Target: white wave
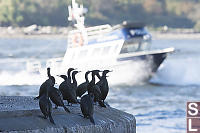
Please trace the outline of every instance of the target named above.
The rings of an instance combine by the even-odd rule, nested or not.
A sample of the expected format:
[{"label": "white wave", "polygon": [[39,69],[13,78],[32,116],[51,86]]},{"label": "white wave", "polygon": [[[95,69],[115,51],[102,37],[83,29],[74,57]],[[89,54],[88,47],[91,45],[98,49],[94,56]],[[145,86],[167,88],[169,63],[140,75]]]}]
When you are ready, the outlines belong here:
[{"label": "white wave", "polygon": [[181,85],[185,86],[190,85],[200,85],[200,64],[200,59],[198,58],[180,58],[182,59],[177,58],[173,60],[166,60],[158,70],[156,74],[151,80],[152,83],[155,83],[167,85]]},{"label": "white wave", "polygon": [[146,80],[148,79],[151,73],[151,68],[150,63],[142,61],[138,61],[132,62],[134,61],[128,61],[130,62],[126,62],[126,64],[120,64],[119,66],[115,67],[113,67],[113,73],[107,74],[111,76],[107,78],[109,80],[111,85],[130,85],[141,84]]},{"label": "white wave", "polygon": [[[112,65],[108,67],[101,67],[100,70],[108,69],[114,71],[108,74],[109,75],[108,80],[110,85],[119,85],[123,84],[128,85],[139,84],[145,79],[149,77],[150,73],[149,64],[146,62],[139,61],[135,62],[129,62],[123,62],[123,64]],[[40,74],[32,73],[29,72],[24,70],[22,71],[16,72],[18,71],[13,72],[9,71],[2,71],[0,74],[0,85],[41,85],[47,78],[46,69],[42,69]],[[59,69],[52,68],[52,75],[56,78],[56,82],[58,86],[63,80],[59,77],[55,76],[58,74],[66,74],[67,70]],[[93,69],[84,68],[84,66],[80,66],[80,68],[78,67],[77,66],[78,70],[83,70],[79,75],[78,73],[77,78],[78,84],[79,84],[85,81],[84,75],[86,70],[91,70]],[[91,75],[90,74],[89,79],[90,80],[91,79]]]},{"label": "white wave", "polygon": [[[78,65],[74,67],[77,68],[82,71],[82,73],[77,75],[78,84],[84,82],[84,73],[88,70],[93,70],[95,69],[104,70],[106,69],[114,71],[107,74],[109,77],[107,78],[109,82],[109,85],[130,85],[141,84],[147,79],[148,79],[151,73],[151,64],[150,62],[138,61],[132,62],[134,61],[125,61],[118,63],[120,62],[115,62],[107,61],[109,62],[104,62],[104,65],[98,65],[97,63],[93,65],[91,64],[85,66],[83,65]],[[91,75],[89,75],[88,77],[90,81],[91,79]]]},{"label": "white wave", "polygon": [[4,71],[0,73],[0,85],[36,85],[40,84],[44,81],[45,77],[42,75],[37,74],[29,73],[26,71],[14,72]]}]

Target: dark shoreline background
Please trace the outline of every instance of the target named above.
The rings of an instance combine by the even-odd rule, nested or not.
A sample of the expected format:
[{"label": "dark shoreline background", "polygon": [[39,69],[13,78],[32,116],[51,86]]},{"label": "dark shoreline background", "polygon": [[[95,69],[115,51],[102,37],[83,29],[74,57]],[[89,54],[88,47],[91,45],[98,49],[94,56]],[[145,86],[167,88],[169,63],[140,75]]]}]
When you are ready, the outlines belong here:
[{"label": "dark shoreline background", "polygon": [[[60,27],[44,26],[30,25],[32,26],[24,27],[0,27],[0,38],[66,38],[67,40],[67,35],[69,30],[71,30],[70,28],[64,27]],[[196,32],[192,29],[180,29],[158,30],[154,30],[151,28],[149,28],[149,30],[152,35],[153,39],[193,39],[199,39],[200,37],[200,32]]]},{"label": "dark shoreline background", "polygon": [[[88,11],[85,16],[86,16],[86,24],[90,26],[105,24],[109,24],[113,25],[121,23],[124,21],[133,21],[142,22],[149,26],[156,28],[166,25],[172,28],[192,28],[200,32],[200,23],[199,18],[200,4],[199,0],[136,0],[114,0],[110,1],[104,0],[99,1],[97,0],[76,0],[79,4],[83,4]],[[34,24],[42,26],[67,26],[70,22],[67,21],[68,11],[68,6],[71,5],[71,0],[61,0],[57,1],[53,0],[28,0],[4,0],[0,2],[0,26],[18,26],[20,27],[33,25]]]}]

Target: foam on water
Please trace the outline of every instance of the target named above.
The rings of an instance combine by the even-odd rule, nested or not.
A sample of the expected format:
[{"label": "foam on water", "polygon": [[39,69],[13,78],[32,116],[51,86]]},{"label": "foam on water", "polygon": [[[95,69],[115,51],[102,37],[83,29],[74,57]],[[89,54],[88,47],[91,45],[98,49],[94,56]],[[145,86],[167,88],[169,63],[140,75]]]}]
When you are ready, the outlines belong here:
[{"label": "foam on water", "polygon": [[44,78],[44,76],[43,75],[33,74],[33,73],[31,74],[26,71],[16,72],[16,73],[5,71],[4,71],[0,73],[0,85],[36,85],[41,84]]},{"label": "foam on water", "polygon": [[[111,67],[101,68],[101,70],[108,69],[112,70],[114,71],[108,74],[109,76],[108,78],[110,85],[118,85],[122,84],[127,85],[131,85],[143,83],[143,80],[148,78],[148,77],[150,73],[150,69],[148,69],[148,63],[144,62],[138,62],[128,62],[121,64],[116,65]],[[0,85],[40,85],[47,79],[46,70],[47,69],[43,69],[40,74],[34,73],[29,73],[28,71],[24,70],[19,71],[15,72],[11,71],[4,71],[0,72]],[[56,81],[59,85],[62,81],[63,80],[55,75],[59,74],[66,74],[66,71],[68,70],[62,70],[61,73],[59,69],[53,69],[52,67],[52,74],[56,79]],[[84,75],[85,73],[86,72],[81,70],[89,70],[81,66],[79,70],[83,71],[79,74],[77,76],[78,83],[81,83],[85,81]],[[89,79],[91,79],[91,76],[89,76]],[[58,70],[59,71],[54,71],[54,70]]]},{"label": "foam on water", "polygon": [[118,66],[113,67],[113,72],[107,75],[111,75],[108,78],[110,85],[127,85],[131,86],[137,84],[142,84],[145,80],[149,78],[149,76],[151,73],[150,64],[148,62],[140,61],[133,62],[129,61],[124,64],[121,64]]},{"label": "foam on water", "polygon": [[188,57],[190,58],[180,58],[176,59],[166,60],[158,70],[156,74],[151,80],[152,83],[154,83],[166,85],[179,85],[183,86],[194,85],[200,85],[200,68],[199,70],[200,62],[200,58],[192,58]]},{"label": "foam on water", "polygon": [[[132,61],[116,62],[108,61],[103,63],[106,65],[100,65],[97,63],[95,63],[95,65],[90,64],[89,66],[79,65],[74,67],[82,71],[82,73],[77,75],[77,79],[79,83],[84,82],[85,80],[84,75],[87,70],[91,70],[98,69],[103,71],[104,70],[108,69],[113,71],[107,74],[109,83],[111,86],[120,85],[126,85],[131,86],[137,84],[143,84],[146,79],[148,79],[151,73],[151,64],[150,62],[142,61]],[[91,80],[91,76],[89,75],[88,77],[90,81]]]},{"label": "foam on water", "polygon": [[[150,81],[152,83],[160,84],[165,85],[179,85],[183,86],[194,85],[200,85],[200,68],[199,70],[200,63],[200,59],[198,58],[193,58],[189,57],[191,58],[178,58],[174,59],[172,58],[165,60],[165,61],[160,67],[157,72]],[[148,78],[151,72],[150,68],[149,63],[141,61],[134,62],[128,61],[129,62],[124,62],[120,64],[116,64],[110,65],[110,67],[101,68],[101,70],[108,69],[113,70],[113,72],[108,74],[109,76],[108,78],[110,85],[114,86],[115,85],[128,85],[130,86],[138,84],[142,84],[144,80]],[[41,74],[29,73],[28,71],[24,70],[20,70],[13,72],[14,71],[5,70],[0,72],[0,85],[39,85],[47,79],[46,73],[46,69],[43,69]],[[55,76],[55,75],[59,73],[66,74],[66,70],[62,70],[62,72],[57,72],[53,71],[52,74],[56,79],[58,84],[62,82],[62,79]],[[85,71],[82,71],[82,73],[77,75],[78,83],[80,83],[84,82],[84,75]],[[86,68],[82,68],[85,66],[80,66],[81,70],[89,70]],[[56,70],[58,69],[53,69]]]}]

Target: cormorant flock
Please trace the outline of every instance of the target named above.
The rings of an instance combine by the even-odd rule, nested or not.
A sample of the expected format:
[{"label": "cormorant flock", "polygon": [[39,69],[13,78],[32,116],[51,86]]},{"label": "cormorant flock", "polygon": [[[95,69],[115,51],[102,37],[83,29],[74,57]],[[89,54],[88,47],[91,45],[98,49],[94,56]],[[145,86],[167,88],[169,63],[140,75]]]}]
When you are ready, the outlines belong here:
[{"label": "cormorant flock", "polygon": [[[35,97],[35,99],[39,99],[39,103],[40,109],[43,114],[45,119],[49,118],[50,122],[54,124],[56,124],[55,123],[52,117],[52,107],[51,100],[55,105],[55,110],[59,106],[63,107],[66,112],[70,113],[70,111],[64,104],[63,100],[67,101],[68,105],[71,104],[80,104],[80,107],[84,118],[90,119],[90,120],[94,125],[95,123],[94,119],[93,117],[94,109],[94,105],[97,101],[101,107],[105,107],[106,108],[105,100],[107,96],[109,89],[108,82],[106,78],[108,73],[113,71],[108,70],[104,70],[104,71],[97,70],[87,71],[85,74],[85,82],[79,85],[77,85],[76,75],[80,72],[73,68],[69,68],[67,72],[67,75],[56,75],[60,77],[65,80],[60,84],[58,89],[54,87],[55,83],[55,78],[51,75],[50,70],[50,68],[47,68],[47,72],[48,78],[40,87],[39,92],[39,96]],[[88,77],[90,73],[93,80],[89,81]],[[95,79],[95,75],[99,80],[98,83]],[[80,101],[76,98],[81,97]],[[100,72],[102,72],[102,76],[100,76]]]}]

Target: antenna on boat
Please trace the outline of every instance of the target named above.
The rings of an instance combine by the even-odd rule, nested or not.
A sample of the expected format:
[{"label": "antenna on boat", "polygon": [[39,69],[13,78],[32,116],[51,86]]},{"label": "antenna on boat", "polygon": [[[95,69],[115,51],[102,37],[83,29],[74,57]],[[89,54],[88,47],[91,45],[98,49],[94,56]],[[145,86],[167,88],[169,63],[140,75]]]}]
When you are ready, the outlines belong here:
[{"label": "antenna on boat", "polygon": [[85,16],[85,15],[87,12],[88,11],[86,7],[85,9],[82,4],[80,6],[78,3],[77,4],[75,0],[72,0],[71,6],[70,4],[68,7],[69,14],[68,21],[72,22],[74,27],[78,29],[77,30],[79,33],[74,34],[74,40],[81,40],[82,44],[87,44],[88,42],[88,38],[87,31],[84,24]]},{"label": "antenna on boat", "polygon": [[69,15],[68,20],[72,22],[73,22],[73,24],[76,28],[80,29],[84,28],[84,22],[85,18],[84,16],[87,12],[87,8],[83,8],[83,5],[81,5],[79,6],[78,2],[77,4],[75,0],[72,0],[72,5],[69,5],[68,7]]}]

